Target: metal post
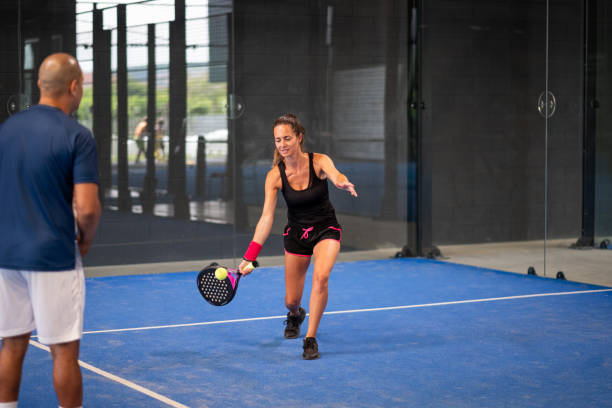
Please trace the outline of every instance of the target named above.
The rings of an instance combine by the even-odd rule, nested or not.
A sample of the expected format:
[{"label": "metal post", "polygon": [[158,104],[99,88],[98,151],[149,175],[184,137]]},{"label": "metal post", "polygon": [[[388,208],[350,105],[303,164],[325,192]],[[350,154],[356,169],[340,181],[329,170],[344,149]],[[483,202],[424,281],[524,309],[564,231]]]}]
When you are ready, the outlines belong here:
[{"label": "metal post", "polygon": [[174,218],[189,219],[189,199],[186,192],[186,162],[185,147],[187,116],[186,96],[187,92],[186,74],[186,44],[185,21],[185,0],[175,0],[175,21],[170,23],[170,101],[170,133],[171,145],[169,151],[169,176],[168,183],[169,189],[173,194]]},{"label": "metal post", "polygon": [[118,141],[118,202],[119,210],[124,211],[131,211],[131,198],[129,189],[128,170],[128,151],[127,147],[128,135],[128,112],[127,99],[128,95],[127,84],[127,50],[126,17],[126,4],[121,4],[117,6],[117,119]]},{"label": "metal post", "polygon": [[112,170],[111,155],[112,137],[111,122],[112,118],[111,111],[111,32],[103,29],[103,15],[102,10],[94,9],[93,17],[93,131],[98,148],[99,178],[99,200],[104,204],[105,193],[112,186]]},{"label": "metal post", "polygon": [[583,172],[582,191],[583,195],[582,204],[582,220],[581,235],[577,243],[578,247],[594,247],[595,225],[595,177],[596,125],[596,111],[599,104],[596,98],[597,80],[597,12],[596,1],[585,0],[584,5],[584,54],[583,61],[584,65],[583,76],[584,85],[583,106],[584,113],[583,118]]},{"label": "metal post", "polygon": [[205,198],[206,194],[206,174],[207,170],[206,161],[206,140],[201,134],[198,138],[197,150],[196,163],[196,171],[195,184],[196,197],[201,198]]},{"label": "metal post", "polygon": [[156,196],[155,194],[157,183],[155,172],[156,129],[157,118],[156,117],[156,72],[155,49],[156,45],[155,40],[155,24],[148,24],[148,38],[147,45],[148,49],[147,94],[147,129],[148,137],[146,155],[146,171],[141,201],[143,208],[143,213],[148,214],[153,214]]}]

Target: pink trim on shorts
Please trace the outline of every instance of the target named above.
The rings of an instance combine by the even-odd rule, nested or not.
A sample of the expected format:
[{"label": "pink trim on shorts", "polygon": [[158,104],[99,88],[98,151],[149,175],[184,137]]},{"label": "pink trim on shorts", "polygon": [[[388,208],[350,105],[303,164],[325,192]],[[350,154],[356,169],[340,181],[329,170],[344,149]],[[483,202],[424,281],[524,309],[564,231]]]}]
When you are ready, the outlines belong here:
[{"label": "pink trim on shorts", "polygon": [[341,240],[333,238],[324,238],[320,240],[319,240],[317,244],[325,240],[333,240],[340,243],[341,241]]},{"label": "pink trim on shorts", "polygon": [[[340,234],[340,238],[336,241],[341,242],[342,236],[342,229],[340,228],[338,228],[330,226],[331,227],[327,227],[330,228],[339,232]],[[334,239],[332,238],[325,238],[328,239]]]},{"label": "pink trim on shorts", "polygon": [[307,257],[312,257],[312,255],[307,255],[292,253],[288,251],[285,248],[285,253],[288,254],[296,256]]}]

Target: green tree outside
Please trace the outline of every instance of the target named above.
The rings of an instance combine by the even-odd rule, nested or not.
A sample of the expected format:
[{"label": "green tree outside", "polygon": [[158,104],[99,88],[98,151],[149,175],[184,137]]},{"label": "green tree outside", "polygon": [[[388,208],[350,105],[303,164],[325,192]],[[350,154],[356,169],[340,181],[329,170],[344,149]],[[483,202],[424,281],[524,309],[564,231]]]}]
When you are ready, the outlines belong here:
[{"label": "green tree outside", "polygon": [[[190,76],[187,81],[187,103],[188,115],[224,114],[227,98],[227,83],[209,83],[207,72],[202,74]],[[147,108],[147,82],[128,79],[128,114],[130,122],[137,121],[146,116]],[[84,125],[91,128],[93,123],[93,86],[85,84],[83,91],[83,95],[79,109],[77,113],[79,121]],[[156,89],[156,102],[158,110],[158,116],[167,118],[169,102],[169,96],[168,87]],[[113,81],[112,88],[111,109],[115,117],[117,109],[116,84]]]}]

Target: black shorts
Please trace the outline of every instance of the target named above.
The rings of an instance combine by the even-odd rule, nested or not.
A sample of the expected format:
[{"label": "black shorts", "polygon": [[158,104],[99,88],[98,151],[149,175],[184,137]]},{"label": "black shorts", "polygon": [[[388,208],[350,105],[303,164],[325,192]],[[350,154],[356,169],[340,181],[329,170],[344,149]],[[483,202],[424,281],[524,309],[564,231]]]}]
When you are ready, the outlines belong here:
[{"label": "black shorts", "polygon": [[304,226],[286,225],[283,232],[284,241],[284,247],[286,252],[290,254],[304,256],[312,256],[315,245],[321,241],[327,239],[332,239],[341,242],[341,226],[337,224],[332,225],[326,224],[324,225]]}]

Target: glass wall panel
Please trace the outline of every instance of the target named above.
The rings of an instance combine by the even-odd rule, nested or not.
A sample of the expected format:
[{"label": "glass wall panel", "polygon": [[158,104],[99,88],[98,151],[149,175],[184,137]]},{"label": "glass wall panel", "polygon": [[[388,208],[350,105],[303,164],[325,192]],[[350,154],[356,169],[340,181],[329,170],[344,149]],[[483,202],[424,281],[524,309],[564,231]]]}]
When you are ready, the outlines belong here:
[{"label": "glass wall panel", "polygon": [[612,250],[612,210],[612,159],[612,117],[608,112],[612,102],[612,5],[605,1],[598,1],[595,20],[596,28],[596,70],[597,76],[594,105],[596,117],[595,122],[596,129],[595,146],[595,214],[594,226],[595,234],[595,244]]},{"label": "glass wall panel", "polygon": [[[230,258],[239,259],[250,240],[262,210],[265,176],[271,165],[273,152],[272,125],[276,117],[288,112],[296,113],[306,127],[306,150],[327,154],[357,187],[359,199],[330,186],[330,194],[343,230],[343,251],[407,249],[404,254],[416,254],[418,110],[409,108],[418,97],[416,2],[335,1],[290,3],[259,0],[200,0],[100,2],[62,0],[36,10],[30,1],[22,21],[58,21],[59,30],[46,23],[45,33],[35,28],[43,25],[10,25],[23,3],[16,2],[5,25],[13,42],[16,65],[2,71],[16,73],[15,89],[4,89],[8,115],[38,100],[35,69],[49,52],[60,50],[76,54],[84,73],[84,96],[76,118],[93,131],[98,147],[103,218],[93,247],[85,261],[87,267]],[[286,221],[284,200],[280,197],[272,235],[261,254],[283,256],[282,228]]]},{"label": "glass wall panel", "polygon": [[[85,95],[78,114],[83,124],[95,129],[94,79],[108,84],[110,95],[102,95],[110,106],[109,146],[110,176],[108,184],[103,185],[104,211],[96,242],[86,260],[88,266],[231,258],[234,253],[234,231],[229,203],[234,193],[226,185],[228,138],[227,104],[229,16],[232,6],[208,5],[198,2],[174,3],[151,1],[126,5],[123,13],[120,6],[105,4],[98,14],[101,21],[95,27],[94,8],[85,4],[78,4],[77,54],[85,73]],[[107,55],[103,55],[103,35],[109,38]],[[110,69],[109,73],[104,72],[105,57]],[[102,124],[106,120],[99,114],[98,122]],[[126,71],[125,80],[121,80],[122,70]],[[122,23],[126,28],[122,41]],[[95,99],[98,106],[103,104],[100,99]]]},{"label": "glass wall panel", "polygon": [[[235,97],[244,108],[233,122],[235,129],[235,163],[238,169],[238,189],[235,196],[237,212],[236,226],[238,236],[250,237],[263,208],[265,176],[271,167],[274,148],[272,129],[274,119],[286,113],[296,113],[306,128],[305,140],[306,150],[330,155],[336,165],[356,186],[360,197],[354,198],[330,185],[330,197],[343,228],[342,247],[343,252],[407,247],[416,253],[416,171],[415,134],[409,124],[416,120],[408,116],[409,91],[416,93],[414,78],[415,63],[409,46],[412,24],[409,17],[415,5],[411,2],[331,1],[319,2],[235,1],[235,66]],[[279,198],[270,245],[277,254],[282,254],[281,234],[287,221],[284,199]]]},{"label": "glass wall panel", "polygon": [[512,0],[455,2],[434,0],[422,2],[422,70],[423,108],[421,165],[423,169],[421,195],[423,242],[423,256],[437,256],[439,251],[449,261],[523,273],[532,268],[540,275],[544,272],[546,119],[537,111],[538,99],[546,88],[546,3],[538,1],[518,2]]},{"label": "glass wall panel", "polygon": [[550,3],[548,11],[547,82],[549,94],[548,100],[547,141],[547,176],[545,190],[547,194],[546,209],[546,275],[553,278],[561,269],[567,273],[581,267],[580,254],[572,248],[582,234],[583,218],[585,177],[589,177],[585,172],[583,149],[584,143],[585,121],[583,102],[585,88],[583,63],[584,41],[584,2],[580,0]]},{"label": "glass wall panel", "polygon": [[[357,187],[358,199],[330,185],[330,195],[343,229],[343,252],[404,249],[400,255],[442,256],[452,261],[524,273],[530,269],[548,276],[573,269],[580,248],[598,246],[610,239],[611,176],[610,121],[605,108],[610,96],[610,11],[607,2],[478,0],[468,2],[336,0],[293,2],[254,0],[166,1],[158,0],[110,3],[62,0],[39,8],[6,2],[2,26],[7,40],[2,61],[1,120],[38,101],[37,68],[48,53],[59,50],[76,54],[84,71],[84,97],[76,117],[94,132],[99,150],[101,195],[105,212],[96,242],[85,264],[95,266],[239,258],[250,240],[263,207],[265,178],[273,157],[272,125],[276,117],[289,112],[296,114],[306,127],[306,150],[328,154]],[[286,212],[284,200],[279,198],[272,234],[262,255],[281,255]],[[606,264],[594,257],[582,263]]]},{"label": "glass wall panel", "polygon": [[609,31],[611,18],[609,1],[575,1],[551,2],[549,12],[548,81],[550,90],[555,96],[554,114],[548,119],[548,185],[546,267],[547,276],[607,285],[612,283],[609,265],[612,260],[612,252],[602,249],[606,247],[612,230],[609,216],[612,167],[610,167],[610,122],[605,107],[610,98],[610,52]]}]

